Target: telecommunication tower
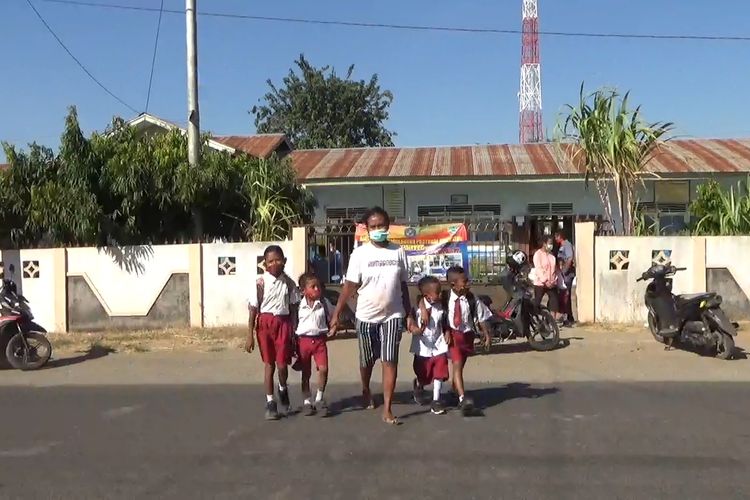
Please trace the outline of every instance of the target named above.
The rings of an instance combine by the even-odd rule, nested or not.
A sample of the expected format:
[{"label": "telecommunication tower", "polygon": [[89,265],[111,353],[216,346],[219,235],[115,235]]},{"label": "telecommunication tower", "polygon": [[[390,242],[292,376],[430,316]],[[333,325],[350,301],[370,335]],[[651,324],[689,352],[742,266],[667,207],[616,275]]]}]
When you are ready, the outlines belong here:
[{"label": "telecommunication tower", "polygon": [[538,7],[537,0],[522,0],[522,44],[521,67],[519,101],[520,107],[520,118],[519,139],[521,143],[532,143],[545,141],[542,123],[541,71],[540,64]]}]

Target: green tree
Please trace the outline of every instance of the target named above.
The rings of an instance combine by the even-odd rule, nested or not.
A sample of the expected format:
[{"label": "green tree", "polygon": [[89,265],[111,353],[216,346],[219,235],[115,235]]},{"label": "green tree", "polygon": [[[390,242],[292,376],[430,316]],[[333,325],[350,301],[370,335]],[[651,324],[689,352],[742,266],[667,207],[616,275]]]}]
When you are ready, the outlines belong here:
[{"label": "green tree", "polygon": [[368,81],[351,79],[354,69],[352,64],[343,79],[329,65],[317,69],[301,55],[295,62],[296,70],[292,67],[279,88],[269,79],[270,91],[265,94],[261,103],[251,109],[258,133],[285,133],[297,148],[331,148],[393,146],[394,133],[385,128],[384,124],[388,119],[393,96],[389,90],[381,90],[377,75],[373,75]]},{"label": "green tree", "polygon": [[691,215],[695,221],[691,232],[696,235],[750,235],[750,192],[746,183],[742,182],[738,183],[736,191],[733,187],[725,191],[715,180],[711,180],[698,186],[697,198],[691,203],[690,208]]},{"label": "green tree", "polygon": [[257,240],[280,239],[287,236],[293,225],[310,221],[315,199],[296,182],[290,160],[273,157],[264,161],[241,153],[234,155],[213,150],[204,143],[200,167],[196,169],[187,164],[187,138],[178,130],[150,136],[140,136],[121,119],[115,119],[104,133],[94,133],[87,139],[81,131],[75,108],[71,108],[66,120],[59,153],[55,154],[50,148],[31,144],[27,153],[8,144],[3,144],[11,168],[0,174],[0,241],[6,247],[77,245],[129,245],[165,243],[191,240],[195,223],[191,214],[197,211],[203,215],[203,239]]},{"label": "green tree", "polygon": [[[629,92],[621,96],[616,90],[602,89],[586,95],[581,84],[578,105],[567,105],[567,112],[563,122],[558,124],[556,135],[564,149],[571,151],[572,161],[585,167],[585,183],[594,182],[607,216],[615,228],[616,233],[623,235],[633,235],[635,228],[634,207],[637,202],[635,189],[642,185],[644,177],[648,176],[647,164],[656,153],[668,134],[672,130],[673,124],[660,122],[648,123],[642,119],[640,106],[632,110],[629,106]],[[609,198],[612,191],[615,197],[615,203]],[[619,225],[613,223],[619,220]]]}]

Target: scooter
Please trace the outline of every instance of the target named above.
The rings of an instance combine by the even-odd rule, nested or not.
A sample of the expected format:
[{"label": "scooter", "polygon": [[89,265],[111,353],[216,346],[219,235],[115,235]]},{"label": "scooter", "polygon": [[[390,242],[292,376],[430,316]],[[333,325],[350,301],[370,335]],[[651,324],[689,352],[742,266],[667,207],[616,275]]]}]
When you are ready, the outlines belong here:
[{"label": "scooter", "polygon": [[651,333],[658,342],[666,344],[665,349],[670,349],[676,344],[688,345],[695,348],[708,350],[718,358],[726,360],[733,358],[735,346],[734,339],[737,334],[738,323],[730,322],[725,313],[721,308],[722,297],[714,292],[678,295],[672,294],[672,279],[676,272],[687,270],[669,265],[652,265],[637,281],[651,280],[646,289],[644,298],[648,313],[648,323]]},{"label": "scooter", "polygon": [[[500,274],[500,281],[508,297],[504,305],[498,311],[493,311],[493,315],[489,322],[493,337],[498,338],[502,342],[525,337],[533,351],[550,351],[560,346],[560,334],[559,327],[552,313],[544,306],[535,304],[533,293],[533,286],[528,277],[529,267],[524,256],[519,262],[513,259],[517,252],[506,259],[507,268]],[[492,310],[492,300],[486,296],[478,297]]]},{"label": "scooter", "polygon": [[[33,321],[33,315],[27,300],[24,296],[17,293],[16,283],[11,279],[4,279],[0,291],[0,357],[4,353],[7,362],[12,368],[24,370],[34,370],[43,367],[48,361],[52,354],[52,347],[43,329]],[[12,275],[14,267],[11,263],[9,271]]]}]

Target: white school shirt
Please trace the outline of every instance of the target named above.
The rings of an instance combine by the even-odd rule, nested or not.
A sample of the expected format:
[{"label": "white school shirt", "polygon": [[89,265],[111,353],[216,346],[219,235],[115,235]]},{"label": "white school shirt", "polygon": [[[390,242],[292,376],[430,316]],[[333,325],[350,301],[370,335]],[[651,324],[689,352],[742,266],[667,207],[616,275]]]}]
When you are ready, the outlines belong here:
[{"label": "white school shirt", "polygon": [[[261,278],[263,281],[263,304],[260,305],[259,313],[266,313],[278,316],[288,315],[290,303],[295,304],[300,302],[300,295],[299,290],[296,286],[292,286],[291,292],[288,287],[292,285],[291,280],[284,279],[283,274],[277,278],[266,271]],[[248,303],[250,307],[258,308],[257,286],[254,282],[249,298]]]},{"label": "white school shirt", "polygon": [[[464,296],[459,296],[452,291],[451,292],[448,304],[448,314],[447,316],[449,325],[452,329],[463,332],[468,332],[475,331],[476,328],[470,318],[470,307],[468,299]],[[477,323],[483,323],[491,319],[492,313],[489,309],[479,298],[475,298],[476,302],[476,309]],[[456,300],[459,300],[461,305],[461,312],[462,320],[460,325],[454,324],[454,315]]]},{"label": "white school shirt", "polygon": [[345,280],[360,285],[359,289],[355,316],[359,321],[367,323],[380,323],[405,316],[401,288],[401,284],[408,281],[408,265],[405,251],[398,245],[390,243],[385,247],[379,247],[371,243],[366,243],[355,249],[351,255]]},{"label": "white school shirt", "polygon": [[[448,352],[448,346],[443,335],[443,310],[439,304],[426,304],[429,315],[429,322],[424,331],[421,335],[413,335],[410,352],[421,357],[434,357]],[[421,328],[422,322],[421,314],[417,308],[418,323]]]},{"label": "white school shirt", "polygon": [[329,330],[329,326],[325,317],[331,318],[334,311],[334,307],[326,297],[321,300],[316,300],[312,305],[309,305],[307,299],[303,298],[300,303],[298,311],[298,325],[295,333],[299,336],[318,336],[322,334],[326,334]]}]

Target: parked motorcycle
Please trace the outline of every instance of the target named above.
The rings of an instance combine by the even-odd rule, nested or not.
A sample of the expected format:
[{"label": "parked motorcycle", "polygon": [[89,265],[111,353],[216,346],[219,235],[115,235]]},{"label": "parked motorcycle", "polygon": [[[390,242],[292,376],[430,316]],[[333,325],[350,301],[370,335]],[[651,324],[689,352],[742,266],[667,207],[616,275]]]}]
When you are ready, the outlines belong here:
[{"label": "parked motorcycle", "polygon": [[534,300],[533,285],[528,277],[529,268],[526,257],[523,252],[518,251],[511,254],[506,260],[507,268],[500,274],[500,281],[508,297],[506,303],[496,311],[491,308],[492,300],[485,295],[479,298],[493,311],[493,315],[489,322],[493,337],[498,338],[502,342],[509,340],[521,338],[527,339],[530,347],[537,351],[547,351],[557,348],[560,344],[560,332],[559,327],[553,315],[546,307],[541,305],[537,306]]},{"label": "parked motorcycle", "polygon": [[[5,348],[0,351],[0,356],[4,352],[6,359],[12,368],[24,370],[32,370],[39,369],[47,363],[52,354],[52,347],[43,330],[40,326],[33,322],[33,316],[28,302],[24,296],[17,293],[16,283],[11,279],[4,279],[0,291],[0,347]],[[9,270],[13,272],[12,264]]]},{"label": "parked motorcycle", "polygon": [[678,295],[672,294],[672,279],[676,272],[686,270],[669,265],[652,265],[637,281],[651,280],[647,287],[644,298],[648,311],[648,323],[651,333],[658,342],[666,344],[668,349],[677,344],[689,345],[695,348],[708,350],[721,359],[732,359],[735,347],[734,338],[737,334],[737,323],[730,322],[721,307],[722,297],[714,292]]}]

